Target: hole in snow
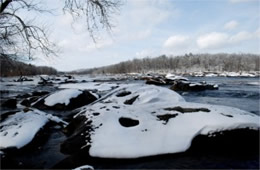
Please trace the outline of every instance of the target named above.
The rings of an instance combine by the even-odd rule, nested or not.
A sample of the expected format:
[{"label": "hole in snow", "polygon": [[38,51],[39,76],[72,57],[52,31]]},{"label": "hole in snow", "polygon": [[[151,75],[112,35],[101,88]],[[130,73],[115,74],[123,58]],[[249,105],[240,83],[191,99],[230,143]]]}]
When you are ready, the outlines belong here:
[{"label": "hole in snow", "polygon": [[139,96],[139,95],[136,96],[130,99],[125,101],[124,104],[131,105],[132,105]]},{"label": "hole in snow", "polygon": [[220,113],[222,115],[227,117],[231,117],[229,118],[234,117],[232,115]]},{"label": "hole in snow", "polygon": [[101,113],[96,112],[92,114],[95,116],[97,116]]},{"label": "hole in snow", "polygon": [[115,96],[119,97],[123,97],[131,94],[131,92],[129,91],[124,91],[119,93]]},{"label": "hole in snow", "polygon": [[163,125],[164,123],[166,125],[168,123],[169,119],[174,118],[179,114],[165,114],[163,115],[157,115],[157,117],[160,121],[164,121]]},{"label": "hole in snow", "polygon": [[183,113],[196,112],[201,112],[199,111],[204,112],[210,112],[210,110],[206,108],[185,108],[178,106],[176,107],[170,108],[166,108],[163,110],[171,111],[175,111]]},{"label": "hole in snow", "polygon": [[120,119],[119,117],[119,122],[122,126],[127,127],[133,127],[139,125],[139,120],[135,120],[130,118],[121,117]]}]

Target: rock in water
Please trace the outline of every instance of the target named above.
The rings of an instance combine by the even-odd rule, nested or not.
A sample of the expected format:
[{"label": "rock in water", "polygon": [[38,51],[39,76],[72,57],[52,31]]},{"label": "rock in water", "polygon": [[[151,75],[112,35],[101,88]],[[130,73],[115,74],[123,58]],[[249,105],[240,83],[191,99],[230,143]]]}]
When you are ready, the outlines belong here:
[{"label": "rock in water", "polygon": [[[199,135],[208,135],[224,131],[248,128],[252,130],[259,130],[259,116],[250,113],[239,109],[229,107],[194,103],[187,102],[178,94],[170,89],[149,85],[125,85],[115,90],[105,97],[83,109],[72,121],[67,128],[68,139],[61,145],[61,152],[72,154],[80,152],[93,157],[110,158],[135,158],[163,154],[183,152],[187,150],[191,145],[193,139]],[[130,104],[125,102],[134,98],[136,99]],[[117,95],[127,92],[127,95]]]},{"label": "rock in water", "polygon": [[48,118],[43,114],[39,111],[30,111],[26,112],[20,111],[22,112],[18,112],[15,114],[11,115],[2,122],[0,124],[0,149],[15,148],[19,149],[31,142],[38,131],[48,122]]},{"label": "rock in water", "polygon": [[39,109],[60,110],[72,110],[74,109],[88,104],[91,103],[97,99],[93,94],[87,91],[84,91],[76,89],[64,89],[54,93],[40,100],[33,105],[33,107],[35,107]]},{"label": "rock in water", "polygon": [[206,82],[200,83],[193,83],[186,81],[175,81],[171,87],[170,88],[171,90],[178,91],[195,91],[212,90],[217,90],[218,88],[218,86],[217,85],[209,84],[204,83]]},{"label": "rock in water", "polygon": [[4,107],[13,108],[17,108],[16,104],[17,106],[17,100],[15,99],[9,99],[7,100],[4,102],[3,102],[1,106]]}]

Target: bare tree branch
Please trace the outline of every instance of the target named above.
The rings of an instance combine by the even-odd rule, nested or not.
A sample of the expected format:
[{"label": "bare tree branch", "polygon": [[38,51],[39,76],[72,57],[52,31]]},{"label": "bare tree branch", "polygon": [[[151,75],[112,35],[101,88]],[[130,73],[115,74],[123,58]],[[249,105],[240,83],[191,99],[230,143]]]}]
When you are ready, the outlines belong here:
[{"label": "bare tree branch", "polygon": [[[36,12],[41,14],[46,12],[51,13],[51,10],[45,9],[40,5],[43,0],[0,0],[0,54],[11,55],[9,56],[26,57],[32,59],[34,55],[40,53],[48,57],[57,55],[58,51],[54,43],[50,41],[47,31],[46,27],[38,25],[34,20],[30,20],[26,19],[19,15],[21,11],[32,12],[30,11]],[[75,22],[79,19],[84,19],[86,24],[86,28],[92,38],[95,42],[97,35],[101,29],[105,29],[106,31],[110,32],[113,26],[112,21],[112,15],[118,13],[121,5],[122,5],[120,0],[65,0],[64,3],[63,12],[71,14]]]},{"label": "bare tree branch", "polygon": [[64,13],[68,12],[73,18],[75,22],[79,19],[84,19],[86,23],[86,27],[88,31],[94,42],[96,41],[97,35],[100,30],[100,29],[104,29],[109,32],[110,32],[112,27],[113,27],[112,20],[112,15],[120,13],[119,12],[119,10],[122,4],[122,1],[118,0],[65,0],[65,5],[63,9]]}]

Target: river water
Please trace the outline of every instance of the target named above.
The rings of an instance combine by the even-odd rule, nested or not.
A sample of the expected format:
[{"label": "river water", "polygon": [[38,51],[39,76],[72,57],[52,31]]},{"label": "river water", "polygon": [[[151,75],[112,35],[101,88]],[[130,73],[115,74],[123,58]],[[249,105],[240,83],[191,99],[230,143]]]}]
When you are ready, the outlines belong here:
[{"label": "river water", "polygon": [[[138,169],[147,168],[155,169],[158,168],[236,168],[259,168],[259,153],[244,157],[240,157],[220,154],[207,154],[192,155],[178,154],[154,157],[146,159],[128,160],[98,160],[100,159],[90,161],[94,167],[98,169],[109,168],[113,169],[118,168]],[[260,115],[260,78],[220,77],[188,77],[191,82],[200,82],[205,81],[208,83],[218,84],[219,88],[218,90],[210,90],[195,92],[178,92],[184,97],[186,101],[200,103],[223,105],[234,107],[251,112],[257,115]],[[48,129],[48,134],[43,144],[35,148],[20,152],[10,154],[5,157],[1,157],[3,166],[2,168],[51,168],[57,164],[59,168],[70,168],[83,164],[88,163],[88,161],[82,161],[83,157],[72,157],[60,153],[59,148],[60,143],[66,139],[65,135],[61,131],[60,129],[54,126]],[[58,89],[58,86],[38,86],[37,83],[40,78],[34,78],[34,81],[21,83],[17,82],[13,82],[13,78],[3,78],[0,86],[1,96],[0,101],[2,102],[8,99],[36,91],[53,91]],[[102,77],[76,76],[76,79],[89,81],[107,79],[107,77]],[[127,80],[115,81],[115,83],[146,83],[143,81],[136,81],[132,80]],[[0,108],[2,113],[9,110],[5,108]],[[48,112],[57,115],[63,115],[59,113]],[[170,86],[162,86],[167,88]]]}]

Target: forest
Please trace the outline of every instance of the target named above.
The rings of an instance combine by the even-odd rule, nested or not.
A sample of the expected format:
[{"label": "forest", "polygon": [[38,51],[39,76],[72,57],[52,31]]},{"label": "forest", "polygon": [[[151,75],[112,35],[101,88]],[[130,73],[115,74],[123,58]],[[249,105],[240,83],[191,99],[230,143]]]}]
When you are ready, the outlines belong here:
[{"label": "forest", "polygon": [[255,54],[229,54],[225,53],[211,54],[194,54],[190,53],[182,56],[169,56],[163,55],[153,58],[148,57],[140,59],[135,59],[108,66],[90,69],[82,70],[72,73],[87,74],[105,74],[109,73],[113,74],[128,73],[137,73],[160,72],[165,72],[169,71],[177,73],[182,73],[201,72],[230,72],[253,71],[259,71],[260,67],[259,63],[260,61],[260,56]]},{"label": "forest", "polygon": [[25,64],[25,63],[2,56],[0,56],[0,75],[1,77],[16,76],[33,75],[37,75],[44,74],[53,75],[58,73],[57,70],[51,67],[43,66],[36,66],[29,64]]}]

